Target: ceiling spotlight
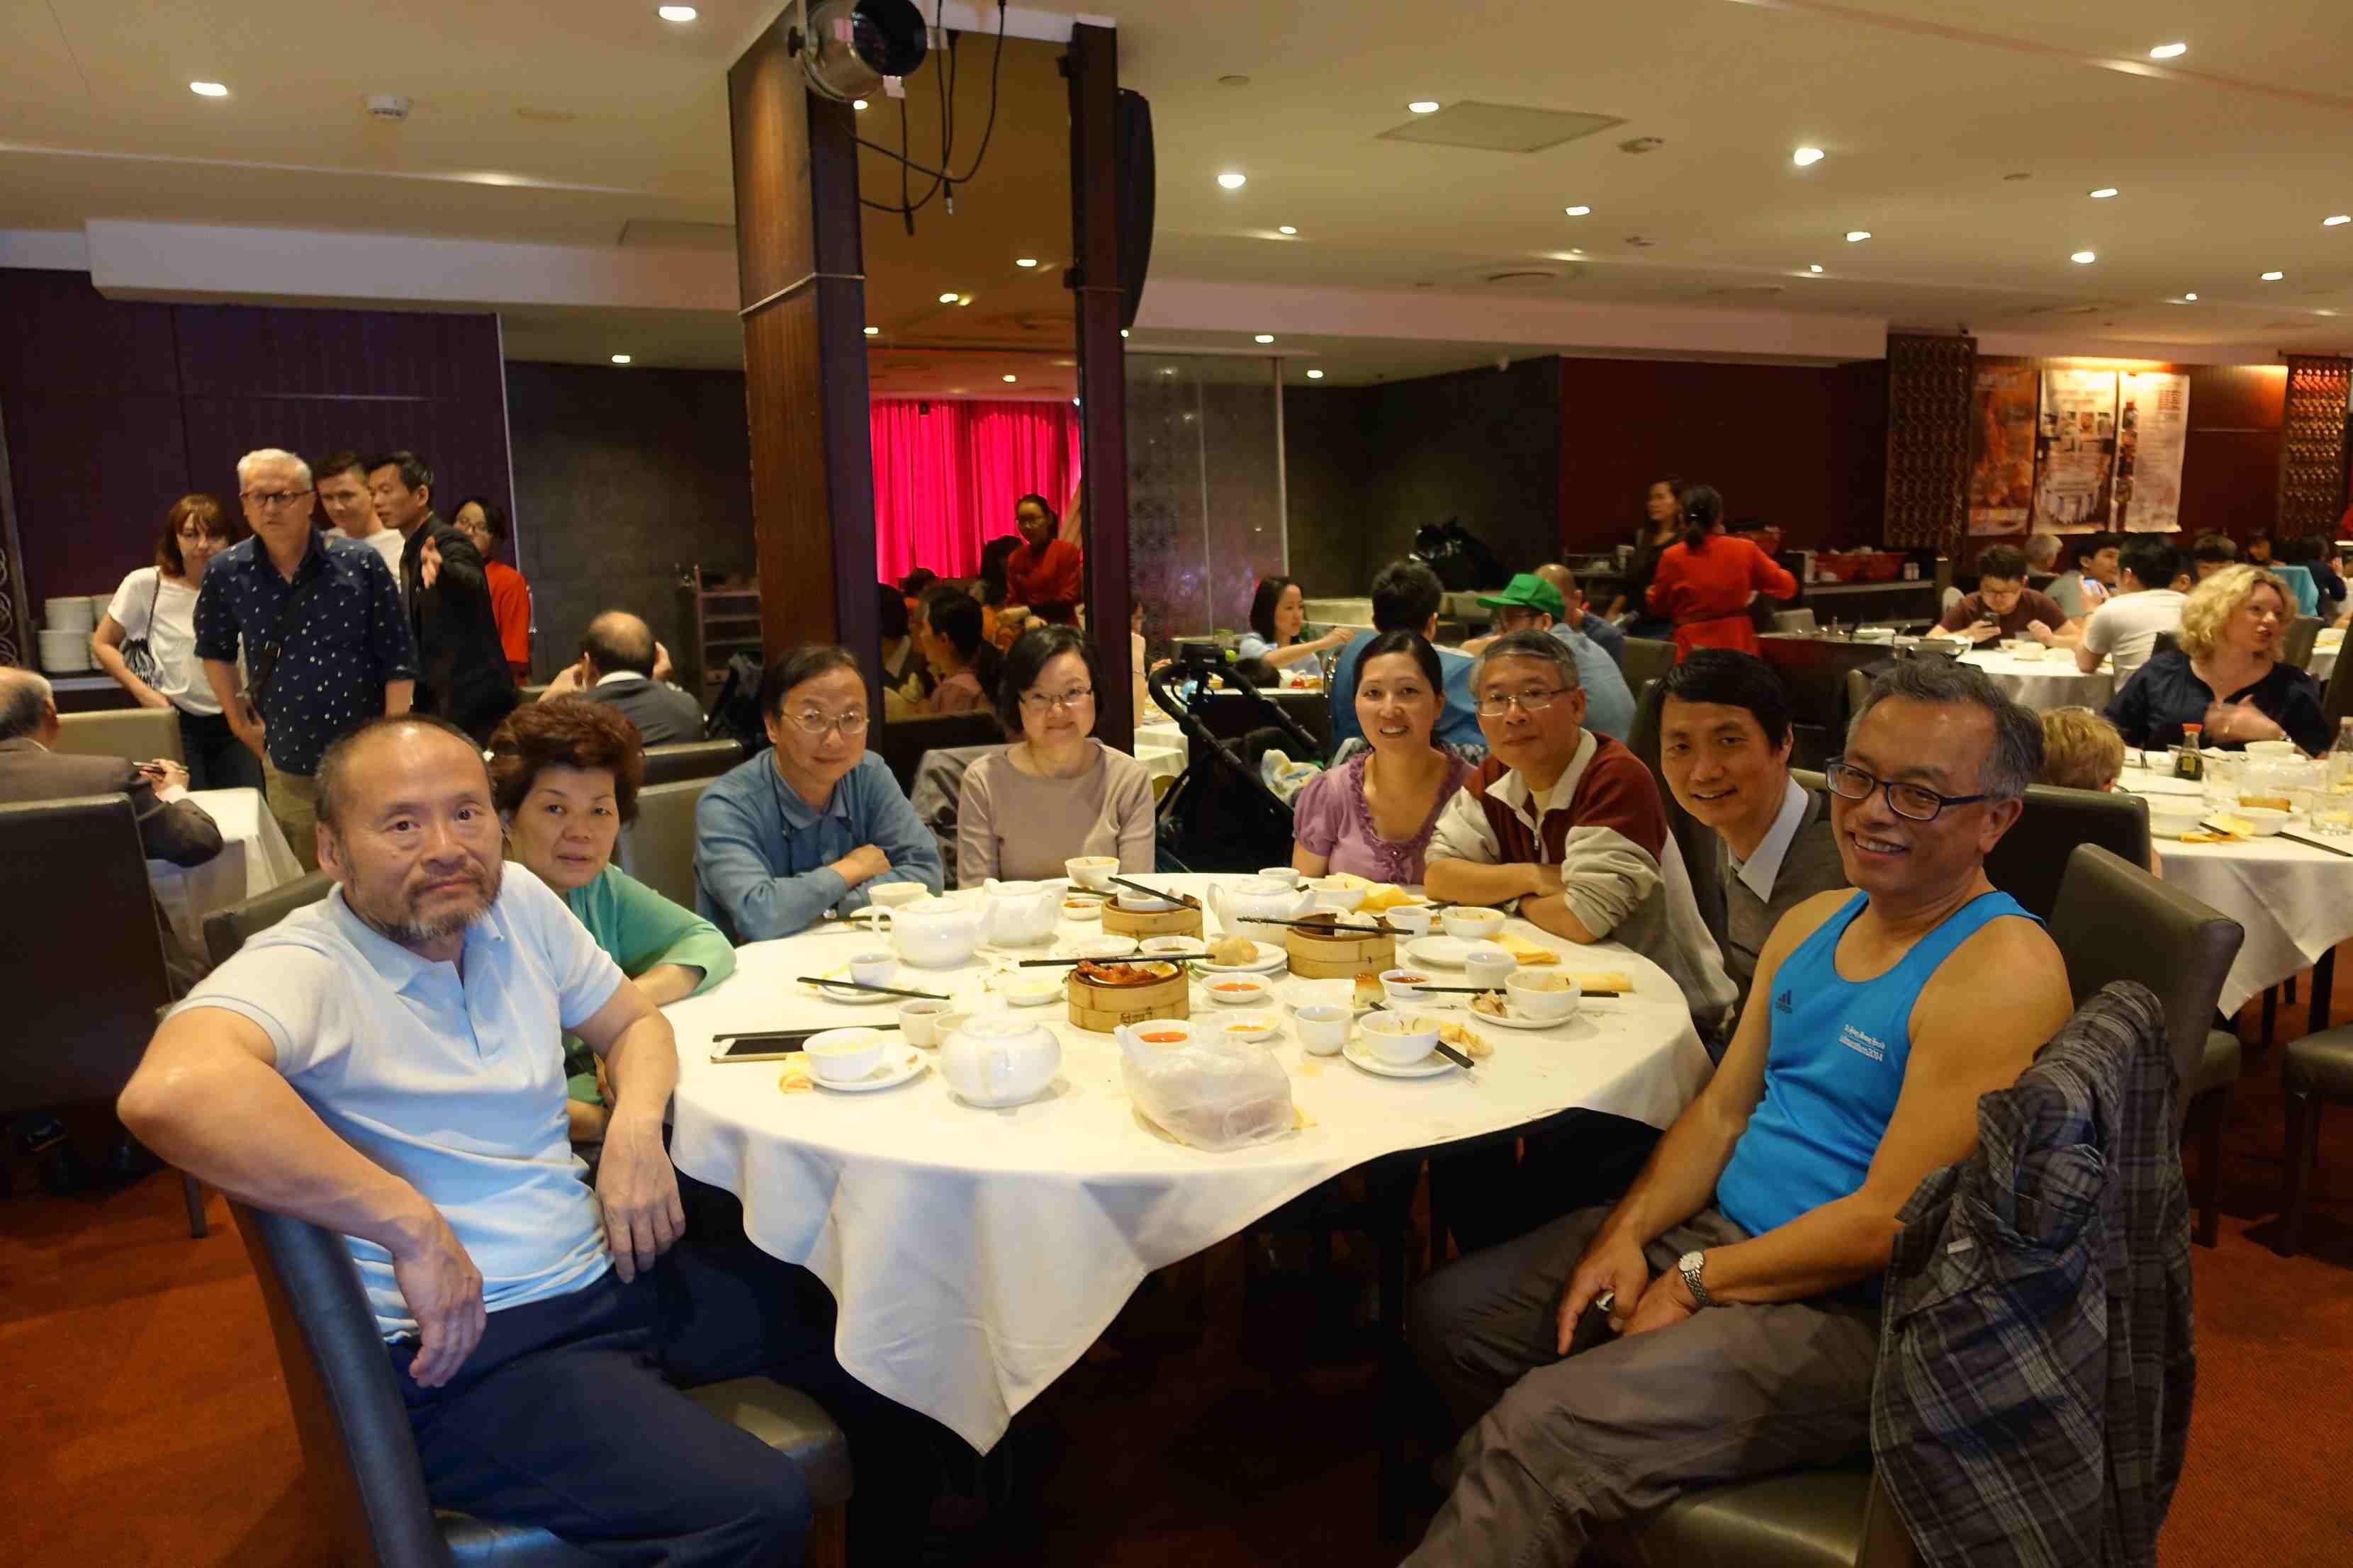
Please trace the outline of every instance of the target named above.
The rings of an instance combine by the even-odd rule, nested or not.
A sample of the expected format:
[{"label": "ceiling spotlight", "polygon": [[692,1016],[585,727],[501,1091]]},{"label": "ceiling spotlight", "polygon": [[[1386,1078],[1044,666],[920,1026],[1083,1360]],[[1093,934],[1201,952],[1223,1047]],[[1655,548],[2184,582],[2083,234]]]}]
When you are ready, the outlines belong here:
[{"label": "ceiling spotlight", "polygon": [[1407,106],[1410,111],[1416,114],[1427,114],[1436,112],[1441,106],[1437,100],[1414,100]]},{"label": "ceiling spotlight", "polygon": [[1119,335],[1124,340],[1130,338],[1130,331],[1127,329],[1122,329]]},{"label": "ceiling spotlight", "polygon": [[1164,367],[1160,373],[1164,375],[1176,375],[1176,370],[1173,367]]},{"label": "ceiling spotlight", "polygon": [[1872,231],[1857,229],[1846,232],[1844,237],[1848,242],[1852,243],[1866,241],[1873,237]]},{"label": "ceiling spotlight", "polygon": [[2118,188],[2110,186],[2093,189],[2087,195],[2093,199],[2104,199],[2112,198],[2119,195]]},{"label": "ceiling spotlight", "polygon": [[2168,59],[2179,57],[2187,53],[2187,44],[2180,42],[2171,42],[2156,47],[2148,51],[2149,58],[2159,59]]},{"label": "ceiling spotlight", "polygon": [[615,353],[610,356],[610,363],[618,365],[627,365],[632,363],[632,355],[626,353]]},{"label": "ceiling spotlight", "polygon": [[1230,191],[1241,188],[1247,184],[1247,176],[1241,173],[1229,171],[1218,174],[1217,183],[1223,188]]},{"label": "ceiling spotlight", "polygon": [[1795,150],[1792,155],[1792,160],[1795,164],[1800,167],[1810,166],[1822,160],[1825,154],[1821,149],[1811,147],[1801,147]]},{"label": "ceiling spotlight", "polygon": [[2070,260],[2078,265],[2089,265],[2096,260],[2096,254],[2090,250],[2080,250],[2071,254]]},{"label": "ceiling spotlight", "polygon": [[1017,258],[1016,265],[1020,268],[1035,268],[1039,264],[1038,258]]},{"label": "ceiling spotlight", "polygon": [[1278,233],[1284,236],[1295,236],[1300,232],[1294,226],[1278,226]]},{"label": "ceiling spotlight", "polygon": [[1260,333],[1255,335],[1254,340],[1259,344],[1271,344],[1275,340],[1274,335],[1271,333]]},{"label": "ceiling spotlight", "polygon": [[2338,226],[2353,222],[2353,215],[2336,215],[2324,219],[2324,226]]},{"label": "ceiling spotlight", "polygon": [[2194,302],[2198,300],[2199,295],[2194,292],[2187,292],[2182,297],[2185,301],[2189,302]]},{"label": "ceiling spotlight", "polygon": [[1018,382],[1018,375],[1011,374],[1007,374],[1002,376],[1003,383],[1011,384]]},{"label": "ceiling spotlight", "polygon": [[2261,276],[2263,281],[2276,281],[2284,279],[2284,271],[2278,270],[2264,271]]},{"label": "ceiling spotlight", "polygon": [[853,100],[853,110],[862,111],[869,107],[869,100],[862,99]]},{"label": "ceiling spotlight", "polygon": [[223,84],[212,81],[191,81],[189,85],[190,90],[196,95],[210,98],[224,98],[228,96],[228,89]]},{"label": "ceiling spotlight", "polygon": [[680,5],[665,5],[658,7],[657,16],[664,21],[680,24],[691,22],[697,19],[698,12],[694,6]]},{"label": "ceiling spotlight", "polygon": [[1825,269],[1820,264],[1810,264],[1809,270],[1811,275],[1821,275]]},{"label": "ceiling spotlight", "polygon": [[960,295],[955,292],[947,292],[939,295],[939,302],[943,304],[954,304],[959,302]]},{"label": "ceiling spotlight", "polygon": [[1568,216],[1578,217],[1590,215],[1592,208],[1588,205],[1577,205],[1566,207],[1565,212]]},{"label": "ceiling spotlight", "polygon": [[870,325],[863,328],[864,335],[871,337],[881,334],[879,327]]},{"label": "ceiling spotlight", "polygon": [[1324,379],[1325,373],[1319,369],[1310,369],[1305,373],[1308,379]]}]

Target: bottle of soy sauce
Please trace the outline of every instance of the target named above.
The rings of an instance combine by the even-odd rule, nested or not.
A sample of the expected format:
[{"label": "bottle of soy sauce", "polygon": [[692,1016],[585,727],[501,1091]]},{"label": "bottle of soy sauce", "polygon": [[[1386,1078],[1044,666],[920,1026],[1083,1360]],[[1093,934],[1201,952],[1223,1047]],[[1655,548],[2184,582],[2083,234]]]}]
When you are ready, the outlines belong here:
[{"label": "bottle of soy sauce", "polygon": [[2195,781],[2202,780],[2202,724],[2186,722],[2183,727],[2183,742],[2177,758],[2175,776],[2181,779]]}]

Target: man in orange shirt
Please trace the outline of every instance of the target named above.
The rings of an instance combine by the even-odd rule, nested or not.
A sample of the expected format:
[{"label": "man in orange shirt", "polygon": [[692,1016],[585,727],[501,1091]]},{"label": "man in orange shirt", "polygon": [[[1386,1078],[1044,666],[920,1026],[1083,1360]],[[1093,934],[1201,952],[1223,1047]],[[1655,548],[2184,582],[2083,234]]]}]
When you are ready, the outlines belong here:
[{"label": "man in orange shirt", "polygon": [[1024,542],[1006,559],[1008,600],[1029,606],[1041,619],[1065,623],[1074,621],[1073,607],[1082,597],[1082,554],[1077,544],[1059,538],[1059,516],[1042,496],[1029,493],[1017,500],[1015,520]]},{"label": "man in orange shirt", "polygon": [[531,596],[527,582],[519,572],[497,558],[497,550],[505,543],[509,533],[505,513],[495,502],[478,497],[461,502],[451,521],[473,542],[484,561],[488,592],[503,653],[518,683],[528,680],[530,674]]}]

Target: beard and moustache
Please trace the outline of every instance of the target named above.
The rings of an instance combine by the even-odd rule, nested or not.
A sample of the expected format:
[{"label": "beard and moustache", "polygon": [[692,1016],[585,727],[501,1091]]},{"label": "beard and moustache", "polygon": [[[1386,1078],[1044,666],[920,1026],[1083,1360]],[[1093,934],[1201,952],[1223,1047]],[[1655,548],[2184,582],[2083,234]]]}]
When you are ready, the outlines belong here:
[{"label": "beard and moustache", "polygon": [[503,858],[482,860],[470,856],[463,874],[472,882],[480,897],[469,907],[459,908],[421,919],[416,911],[422,891],[399,899],[397,910],[352,905],[355,913],[387,939],[411,949],[438,942],[460,932],[484,917],[495,903],[502,884]]}]

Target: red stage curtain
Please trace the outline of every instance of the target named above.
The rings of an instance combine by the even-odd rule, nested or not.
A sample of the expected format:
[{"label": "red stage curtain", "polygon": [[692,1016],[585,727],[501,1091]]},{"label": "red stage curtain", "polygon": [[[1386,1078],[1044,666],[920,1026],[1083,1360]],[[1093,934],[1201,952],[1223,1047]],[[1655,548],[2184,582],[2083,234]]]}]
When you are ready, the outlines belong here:
[{"label": "red stage curtain", "polygon": [[1012,533],[1015,498],[1030,491],[1050,498],[1060,510],[1079,487],[1081,432],[1077,408],[1066,403],[889,399],[871,402],[871,416],[879,578],[896,581],[920,564],[944,577],[977,573],[982,544],[989,538]]}]

